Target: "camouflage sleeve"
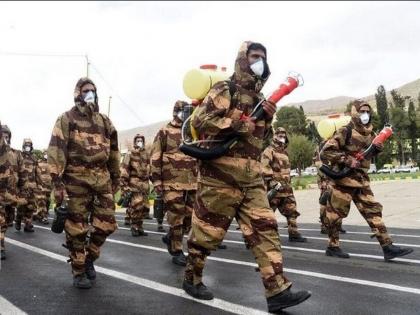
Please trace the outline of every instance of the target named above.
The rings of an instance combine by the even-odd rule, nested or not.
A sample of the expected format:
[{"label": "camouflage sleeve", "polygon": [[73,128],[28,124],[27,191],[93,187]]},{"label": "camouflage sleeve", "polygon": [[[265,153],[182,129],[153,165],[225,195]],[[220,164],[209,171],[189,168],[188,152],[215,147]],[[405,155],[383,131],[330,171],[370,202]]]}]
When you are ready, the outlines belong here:
[{"label": "camouflage sleeve", "polygon": [[165,141],[166,135],[163,129],[160,129],[155,138],[152,147],[150,155],[150,173],[152,182],[154,187],[161,186],[163,185],[162,176],[162,169],[163,147],[163,141]]},{"label": "camouflage sleeve", "polygon": [[108,169],[110,173],[111,178],[113,185],[117,186],[119,185],[120,173],[120,154],[118,146],[118,135],[116,130],[111,121],[106,117],[108,124],[110,139],[110,155],[107,164]]},{"label": "camouflage sleeve", "polygon": [[124,190],[128,187],[129,183],[130,172],[129,171],[130,161],[130,157],[131,155],[129,151],[124,157],[123,161],[120,168],[121,178],[120,176],[121,181],[120,183],[122,190]]},{"label": "camouflage sleeve", "polygon": [[271,162],[272,158],[270,147],[267,147],[263,152],[261,156],[261,161],[262,173],[265,185],[269,187],[271,187],[270,185],[273,178],[273,171],[271,166]]},{"label": "camouflage sleeve", "polygon": [[211,89],[201,105],[196,110],[192,123],[193,127],[197,130],[199,134],[204,134],[210,136],[223,135],[227,135],[235,133],[240,134],[247,134],[249,129],[249,125],[247,121],[240,120],[242,112],[234,108],[233,113],[230,113],[229,117],[225,117],[227,113],[231,108],[231,97],[228,84],[224,82],[223,84],[217,84]]},{"label": "camouflage sleeve", "polygon": [[333,164],[338,164],[342,163],[346,160],[347,156],[346,152],[344,150],[346,136],[347,130],[346,128],[340,128],[333,137],[328,140],[323,147],[320,153],[321,160],[326,160]]},{"label": "camouflage sleeve", "polygon": [[50,172],[53,185],[56,186],[61,184],[61,177],[63,173],[67,163],[69,134],[69,121],[64,113],[57,120],[54,126],[48,149],[48,163],[50,168]]}]

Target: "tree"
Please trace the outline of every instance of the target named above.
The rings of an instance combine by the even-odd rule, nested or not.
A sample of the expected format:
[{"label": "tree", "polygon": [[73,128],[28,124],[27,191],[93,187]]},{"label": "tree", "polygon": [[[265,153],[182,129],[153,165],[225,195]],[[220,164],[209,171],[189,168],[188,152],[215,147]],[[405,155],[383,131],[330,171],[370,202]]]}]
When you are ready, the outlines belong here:
[{"label": "tree", "polygon": [[411,157],[413,161],[417,161],[417,138],[418,134],[417,119],[417,113],[415,109],[414,102],[414,101],[410,99],[409,103],[408,112],[408,122],[407,135],[411,142]]},{"label": "tree", "polygon": [[302,107],[298,108],[291,106],[284,106],[279,109],[276,114],[276,120],[273,125],[275,131],[278,127],[282,127],[286,129],[288,133],[293,134],[298,134],[302,135],[306,134],[306,130],[307,120],[304,112]]},{"label": "tree", "polygon": [[391,91],[392,100],[392,104],[390,110],[391,122],[394,128],[394,138],[397,144],[398,152],[398,156],[401,164],[405,164],[404,143],[404,139],[406,132],[406,130],[409,124],[407,114],[405,110],[405,100],[407,99],[400,95],[395,89]]},{"label": "tree", "polygon": [[379,120],[379,124],[380,126],[384,126],[389,121],[388,108],[388,104],[386,96],[386,91],[383,85],[380,85],[377,90],[377,92],[375,95],[377,111],[378,116]]},{"label": "tree", "polygon": [[289,143],[287,151],[288,151],[290,161],[293,168],[297,168],[300,176],[302,169],[311,165],[312,163],[312,159],[314,152],[316,146],[306,136],[302,135],[289,135]]},{"label": "tree", "polygon": [[312,121],[308,124],[307,131],[307,135],[310,140],[315,143],[319,145],[322,141],[322,137],[319,134],[314,121]]}]

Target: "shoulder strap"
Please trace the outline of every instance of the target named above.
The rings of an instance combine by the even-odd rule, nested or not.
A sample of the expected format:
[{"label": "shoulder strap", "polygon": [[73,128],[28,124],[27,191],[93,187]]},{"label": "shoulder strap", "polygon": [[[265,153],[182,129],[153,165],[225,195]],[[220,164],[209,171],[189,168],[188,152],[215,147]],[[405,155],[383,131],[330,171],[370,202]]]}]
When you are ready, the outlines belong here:
[{"label": "shoulder strap", "polygon": [[349,145],[350,143],[351,138],[352,134],[352,127],[349,122],[349,124],[346,125],[346,132],[345,145]]}]

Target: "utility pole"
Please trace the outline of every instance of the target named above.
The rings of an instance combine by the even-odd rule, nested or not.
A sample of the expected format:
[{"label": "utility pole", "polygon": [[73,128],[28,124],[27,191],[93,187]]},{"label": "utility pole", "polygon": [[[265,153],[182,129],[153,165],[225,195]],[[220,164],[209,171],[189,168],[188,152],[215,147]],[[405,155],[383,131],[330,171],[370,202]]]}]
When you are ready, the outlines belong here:
[{"label": "utility pole", "polygon": [[110,109],[112,96],[109,96],[108,111],[108,119],[110,116]]},{"label": "utility pole", "polygon": [[86,77],[89,77],[89,66],[90,64],[89,59],[87,54],[85,55],[86,61]]}]

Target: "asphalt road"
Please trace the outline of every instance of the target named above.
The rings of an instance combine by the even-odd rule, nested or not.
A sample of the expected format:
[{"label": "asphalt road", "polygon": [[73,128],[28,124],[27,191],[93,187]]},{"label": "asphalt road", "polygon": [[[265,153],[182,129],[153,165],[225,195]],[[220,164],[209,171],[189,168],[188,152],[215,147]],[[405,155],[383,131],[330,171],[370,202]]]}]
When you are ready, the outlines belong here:
[{"label": "asphalt road", "polygon": [[[156,222],[146,220],[145,228],[149,233],[148,237],[133,238],[128,228],[119,221],[120,228],[108,239],[96,264],[99,277],[91,290],[79,290],[72,287],[72,278],[67,260],[67,250],[60,245],[64,242],[64,234],[58,235],[51,232],[50,227],[37,225],[35,233],[18,232],[9,227],[6,236],[7,260],[2,262],[0,273],[0,314],[123,314],[265,314],[267,309],[259,273],[254,271],[256,265],[251,252],[245,248],[240,233],[233,224],[224,242],[229,248],[225,250],[218,250],[211,255],[206,266],[204,283],[212,289],[216,299],[209,302],[195,301],[182,291],[183,268],[172,264],[170,257],[161,239],[163,233],[156,232]],[[280,232],[284,256],[285,274],[293,283],[294,289],[312,290],[312,297],[301,305],[287,309],[287,314],[420,314],[420,230],[395,228],[390,228],[395,243],[414,247],[414,253],[391,263],[384,262],[381,249],[376,240],[371,238],[369,228],[361,226],[344,226],[350,233],[341,236],[343,249],[351,253],[352,258],[345,260],[325,256],[326,236],[319,234],[318,224],[301,224],[301,232],[309,238],[309,242],[302,244],[289,243],[286,236],[287,231],[280,222]],[[117,214],[118,220],[122,220],[123,214]]]}]

